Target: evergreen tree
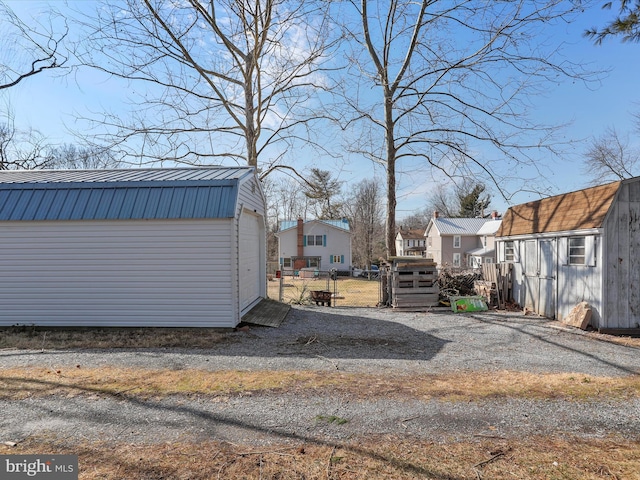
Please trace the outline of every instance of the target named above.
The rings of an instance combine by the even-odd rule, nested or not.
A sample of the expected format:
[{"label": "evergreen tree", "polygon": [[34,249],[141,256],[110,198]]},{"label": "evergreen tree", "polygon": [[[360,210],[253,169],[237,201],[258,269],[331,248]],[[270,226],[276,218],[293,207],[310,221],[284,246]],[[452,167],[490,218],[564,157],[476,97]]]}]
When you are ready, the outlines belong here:
[{"label": "evergreen tree", "polygon": [[324,219],[334,219],[342,217],[342,204],[338,201],[333,200],[340,195],[342,182],[332,178],[331,172],[318,169],[319,168],[312,168],[306,191],[305,196],[314,202],[316,209],[316,217]]},{"label": "evergreen tree", "polygon": [[484,217],[485,213],[491,202],[491,196],[487,194],[483,196],[486,186],[480,183],[476,183],[470,191],[466,192],[462,190],[457,192],[460,206],[459,217],[464,218],[469,218]]},{"label": "evergreen tree", "polygon": [[[601,29],[595,27],[586,31],[585,36],[589,38],[594,39],[596,44],[601,44],[606,37],[613,36],[621,36],[623,42],[631,41],[634,42],[640,42],[640,1],[636,0],[620,0],[619,13],[617,17]],[[608,1],[602,5],[602,9],[611,9],[614,2]]]}]

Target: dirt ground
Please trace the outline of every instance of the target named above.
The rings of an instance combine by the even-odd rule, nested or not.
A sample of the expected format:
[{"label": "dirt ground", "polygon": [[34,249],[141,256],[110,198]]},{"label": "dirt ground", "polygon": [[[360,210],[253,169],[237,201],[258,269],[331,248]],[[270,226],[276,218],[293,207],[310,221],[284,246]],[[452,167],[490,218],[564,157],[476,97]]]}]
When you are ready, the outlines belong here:
[{"label": "dirt ground", "polygon": [[512,313],[454,314],[450,312],[397,312],[391,309],[346,309],[309,306],[293,308],[280,328],[255,328],[222,334],[201,330],[175,338],[175,332],[155,332],[152,342],[143,330],[127,342],[115,334],[110,345],[101,332],[100,345],[79,346],[72,332],[60,340],[40,331],[13,333],[36,339],[37,348],[13,348],[5,343],[0,352],[0,454],[42,453],[79,455],[81,479],[207,479],[216,478],[277,479],[507,479],[640,479],[640,351],[631,339],[617,339],[571,330],[541,318]]}]

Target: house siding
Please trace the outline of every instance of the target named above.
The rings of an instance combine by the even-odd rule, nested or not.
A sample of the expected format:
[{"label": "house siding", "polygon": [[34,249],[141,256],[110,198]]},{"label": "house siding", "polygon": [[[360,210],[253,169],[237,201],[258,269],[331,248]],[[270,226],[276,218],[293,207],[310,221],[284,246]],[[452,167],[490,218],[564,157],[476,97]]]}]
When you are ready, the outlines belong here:
[{"label": "house siding", "polygon": [[[340,271],[349,271],[352,263],[351,248],[351,235],[349,231],[334,227],[321,221],[309,221],[304,223],[303,230],[305,237],[309,235],[319,236],[323,237],[323,246],[309,245],[304,245],[304,257],[320,257],[320,270],[327,271],[334,268]],[[298,256],[297,247],[297,229],[293,227],[278,233],[279,243],[279,257],[284,259]],[[334,255],[340,255],[343,263],[333,263],[330,258]]]},{"label": "house siding", "polygon": [[438,248],[441,244],[441,237],[437,229],[433,228],[429,231],[427,238],[426,247],[426,257],[433,259],[436,264],[440,266],[442,265],[442,250]]},{"label": "house siding", "polygon": [[232,283],[227,280],[233,275],[229,257],[229,245],[233,238],[231,219],[212,220],[89,221],[0,222],[0,304],[0,325],[31,324],[46,326],[152,326],[227,327],[235,325]]},{"label": "house siding", "polygon": [[[266,232],[265,209],[266,202],[259,181],[253,172],[242,179],[238,192],[238,199],[234,225],[234,238],[231,256],[231,263],[237,266],[230,278],[237,289],[236,291],[239,298],[239,314],[244,315],[263,298],[267,297],[266,252]],[[255,217],[258,231],[253,233],[253,237],[259,240],[255,246],[241,238],[241,222],[245,216]],[[247,287],[242,283],[247,281],[252,284],[257,277],[259,284],[257,288],[258,297],[246,299],[244,293]],[[246,262],[247,256],[257,260],[256,265],[247,267]],[[240,270],[250,268],[252,277],[243,276]],[[257,290],[251,287],[251,291]]]}]

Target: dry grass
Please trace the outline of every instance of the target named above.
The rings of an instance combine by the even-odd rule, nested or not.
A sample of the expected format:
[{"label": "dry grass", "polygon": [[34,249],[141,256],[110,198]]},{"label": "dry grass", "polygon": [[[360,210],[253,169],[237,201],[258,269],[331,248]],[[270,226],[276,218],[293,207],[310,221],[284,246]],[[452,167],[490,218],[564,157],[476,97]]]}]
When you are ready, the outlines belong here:
[{"label": "dry grass", "polygon": [[[378,280],[369,280],[361,278],[345,277],[337,277],[337,298],[334,302],[338,305],[349,306],[374,307],[378,304],[380,284]],[[285,277],[283,281],[283,302],[294,304],[311,304],[310,294],[311,290],[326,290],[328,285],[329,291],[334,292],[334,283],[331,279],[327,285],[327,279],[312,279]],[[279,299],[279,280],[268,281],[268,297],[274,299]]]},{"label": "dry grass", "polygon": [[61,394],[66,396],[91,394],[122,395],[147,398],[174,395],[227,396],[250,392],[262,393],[295,392],[300,395],[327,392],[361,398],[411,398],[424,399],[435,398],[446,401],[463,401],[496,398],[565,399],[578,401],[601,397],[612,399],[640,398],[640,376],[608,378],[577,374],[538,374],[505,371],[492,373],[467,372],[458,374],[398,376],[300,371],[249,371],[153,370],[107,367],[88,369],[79,365],[74,368],[61,369],[45,368],[17,368],[0,370],[0,399],[17,400],[34,396]]},{"label": "dry grass", "polygon": [[44,328],[33,326],[15,326],[1,329],[0,334],[0,349],[6,348],[39,350],[44,349],[50,350],[79,348],[86,349],[117,348],[170,348],[174,347],[191,348],[210,348],[228,337],[219,329],[194,328]]},{"label": "dry grass", "polygon": [[0,446],[0,454],[74,454],[79,456],[80,480],[162,479],[166,480],[259,479],[321,479],[366,480],[394,479],[473,480],[481,479],[590,480],[640,478],[640,443],[619,438],[594,439],[539,437],[508,441],[500,438],[475,438],[439,443],[386,436],[336,445],[317,443],[273,446],[262,448],[216,442],[193,443],[188,441],[148,445],[97,443],[77,443],[70,439],[31,437],[16,447]]}]

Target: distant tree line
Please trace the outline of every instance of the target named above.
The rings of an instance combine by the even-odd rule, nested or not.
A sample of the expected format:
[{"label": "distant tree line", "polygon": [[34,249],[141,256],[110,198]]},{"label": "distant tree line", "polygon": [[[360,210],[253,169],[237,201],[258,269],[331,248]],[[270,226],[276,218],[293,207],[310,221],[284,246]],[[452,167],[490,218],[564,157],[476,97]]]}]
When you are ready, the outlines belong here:
[{"label": "distant tree line", "polygon": [[[275,171],[286,172],[287,197],[271,199],[272,208],[287,215],[348,216],[363,235],[372,233],[370,211],[333,193],[341,190],[341,182],[319,167],[299,172],[296,157],[301,150],[316,152],[318,157],[335,159],[348,154],[369,159],[384,170],[383,180],[375,183],[376,193],[384,198],[384,255],[395,256],[397,173],[405,163],[419,164],[418,171],[438,171],[451,178],[476,179],[459,192],[436,191],[434,195],[453,198],[433,206],[452,216],[482,216],[490,204],[486,183],[502,194],[504,173],[536,162],[529,152],[544,149],[553,154],[554,125],[532,125],[527,115],[527,97],[563,77],[588,81],[594,76],[579,63],[560,56],[556,45],[545,42],[543,33],[549,25],[574,19],[581,11],[581,2],[559,2],[555,0],[517,0],[509,2],[469,2],[465,0],[351,0],[344,2],[277,0],[248,2],[236,0],[106,0],[94,12],[85,7],[68,21],[53,10],[41,14],[35,22],[20,19],[0,0],[0,22],[7,47],[0,54],[0,90],[8,90],[45,71],[89,68],[143,87],[132,91],[133,109],[124,116],[106,111],[80,119],[93,127],[78,133],[82,146],[49,146],[38,132],[16,129],[10,120],[0,127],[0,168],[97,168],[116,165],[214,164],[230,160],[257,167],[262,180]],[[621,35],[623,39],[637,41],[638,3],[620,0],[620,16],[604,28],[585,33],[599,42],[610,35]],[[366,199],[374,185],[361,184],[349,190]],[[284,185],[274,182],[265,189],[275,195]],[[501,158],[501,162],[486,162],[486,157]],[[378,247],[364,243],[370,252]],[[344,144],[335,132],[344,133]],[[297,189],[287,179],[296,179]]]}]

